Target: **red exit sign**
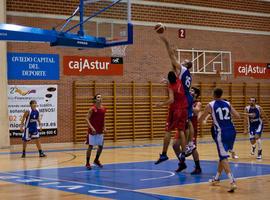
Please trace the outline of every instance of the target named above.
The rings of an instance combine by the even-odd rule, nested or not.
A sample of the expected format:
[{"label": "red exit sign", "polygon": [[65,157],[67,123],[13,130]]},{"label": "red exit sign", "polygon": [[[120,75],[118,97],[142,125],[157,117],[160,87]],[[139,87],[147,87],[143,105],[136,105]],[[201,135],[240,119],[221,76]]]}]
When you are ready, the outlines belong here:
[{"label": "red exit sign", "polygon": [[184,29],[179,29],[178,33],[178,37],[181,38],[185,38],[186,36],[186,30]]}]

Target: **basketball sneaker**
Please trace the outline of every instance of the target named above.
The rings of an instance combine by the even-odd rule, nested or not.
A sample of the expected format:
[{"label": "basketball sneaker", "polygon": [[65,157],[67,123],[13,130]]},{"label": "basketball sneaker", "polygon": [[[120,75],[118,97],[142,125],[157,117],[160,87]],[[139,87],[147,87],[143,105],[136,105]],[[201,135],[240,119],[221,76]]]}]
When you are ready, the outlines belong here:
[{"label": "basketball sneaker", "polygon": [[99,160],[94,160],[94,164],[100,168],[103,168],[103,166],[100,162]]},{"label": "basketball sneaker", "polygon": [[39,157],[46,157],[46,153],[45,155],[44,152],[41,152],[39,155]]},{"label": "basketball sneaker", "polygon": [[160,154],[160,155],[159,159],[155,162],[155,165],[160,164],[160,163],[165,161],[169,159],[170,158],[166,155]]},{"label": "basketball sneaker", "polygon": [[255,155],[256,146],[252,146],[250,154],[253,155]]},{"label": "basketball sneaker", "polygon": [[258,150],[258,154],[257,159],[262,159],[262,150]]},{"label": "basketball sneaker", "polygon": [[215,179],[215,178],[214,176],[211,180],[210,178],[208,182],[210,183],[210,184],[214,186],[220,183],[220,180],[219,179]]},{"label": "basketball sneaker", "polygon": [[183,162],[184,163],[179,163],[178,165],[178,169],[175,170],[175,172],[180,172],[186,169],[187,167],[187,165]]},{"label": "basketball sneaker", "polygon": [[237,188],[235,181],[230,184],[230,190],[229,188],[228,192],[233,193]]},{"label": "basketball sneaker", "polygon": [[238,157],[234,151],[230,151],[232,159],[233,158],[234,159],[238,159],[239,157],[239,155]]},{"label": "basketball sneaker", "polygon": [[26,156],[26,154],[24,153],[22,153],[21,158],[25,158]]},{"label": "basketball sneaker", "polygon": [[186,157],[189,157],[196,148],[196,145],[194,144],[190,144],[186,146],[186,150],[185,153]]},{"label": "basketball sneaker", "polygon": [[85,166],[87,170],[91,170],[92,169],[90,164],[88,162]]},{"label": "basketball sneaker", "polygon": [[202,172],[201,168],[196,168],[189,174],[194,175],[198,175],[202,173]]}]

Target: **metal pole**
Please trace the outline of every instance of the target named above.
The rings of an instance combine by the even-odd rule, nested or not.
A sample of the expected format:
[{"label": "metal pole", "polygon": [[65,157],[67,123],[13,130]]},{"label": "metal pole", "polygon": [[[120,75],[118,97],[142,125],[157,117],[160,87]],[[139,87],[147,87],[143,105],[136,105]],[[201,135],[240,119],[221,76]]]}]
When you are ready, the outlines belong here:
[{"label": "metal pole", "polygon": [[81,37],[82,36],[84,35],[84,25],[83,21],[84,13],[84,0],[80,0],[79,11],[80,9],[80,29],[78,33]]}]

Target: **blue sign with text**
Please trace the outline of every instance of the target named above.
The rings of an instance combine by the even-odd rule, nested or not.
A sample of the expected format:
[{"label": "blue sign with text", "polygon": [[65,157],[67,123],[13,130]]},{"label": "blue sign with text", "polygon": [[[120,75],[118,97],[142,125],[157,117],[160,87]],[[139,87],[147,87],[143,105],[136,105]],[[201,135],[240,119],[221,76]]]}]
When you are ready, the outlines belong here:
[{"label": "blue sign with text", "polygon": [[21,53],[7,53],[8,71],[8,79],[11,80],[59,80],[59,55],[55,54],[41,54]]}]

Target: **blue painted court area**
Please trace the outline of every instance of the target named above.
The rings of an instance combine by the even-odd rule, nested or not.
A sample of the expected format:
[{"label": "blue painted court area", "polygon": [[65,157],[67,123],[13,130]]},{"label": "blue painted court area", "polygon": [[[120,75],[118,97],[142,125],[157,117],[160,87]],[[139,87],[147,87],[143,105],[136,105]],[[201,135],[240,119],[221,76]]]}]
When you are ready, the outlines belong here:
[{"label": "blue painted court area", "polygon": [[[193,161],[187,160],[188,168],[187,172],[177,173],[173,172],[177,167],[177,160],[170,160],[155,166],[153,161],[129,163],[110,164],[104,165],[103,169],[94,168],[89,171],[82,167],[75,167],[59,168],[19,171],[4,173],[0,173],[0,180],[21,184],[60,190],[75,193],[115,199],[144,199],[148,200],[157,199],[163,199],[167,200],[174,199],[185,199],[187,198],[165,196],[146,193],[136,191],[136,190],[169,186],[191,184],[206,182],[216,173],[217,162],[213,161],[201,161],[203,172],[201,175],[192,176],[189,174],[193,167]],[[258,164],[231,163],[232,170],[236,178],[240,178],[265,175],[270,175],[270,165]],[[221,179],[225,178],[224,173]]]}]

